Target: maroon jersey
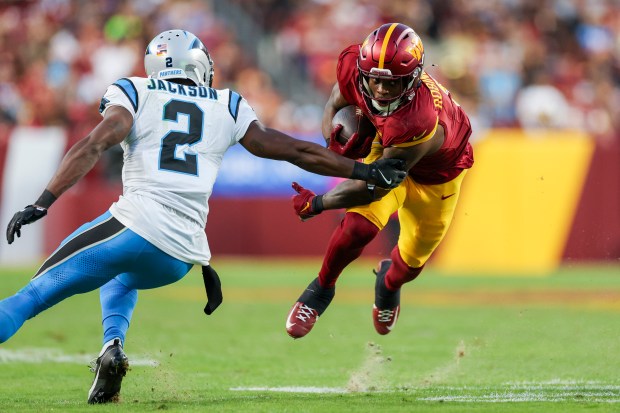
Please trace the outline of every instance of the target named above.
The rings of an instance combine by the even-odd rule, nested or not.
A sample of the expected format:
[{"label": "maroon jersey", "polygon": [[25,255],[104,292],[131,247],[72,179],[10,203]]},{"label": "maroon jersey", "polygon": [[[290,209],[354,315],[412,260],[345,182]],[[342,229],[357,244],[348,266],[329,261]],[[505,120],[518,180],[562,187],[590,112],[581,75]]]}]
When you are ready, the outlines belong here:
[{"label": "maroon jersey", "polygon": [[412,100],[403,104],[389,116],[379,116],[371,110],[358,87],[359,73],[357,69],[358,45],[352,45],[343,51],[338,59],[337,78],[341,94],[349,103],[358,106],[377,128],[380,142],[383,147],[406,147],[419,144],[433,138],[438,125],[443,127],[445,136],[444,143],[438,151],[419,160],[409,171],[409,175],[417,182],[423,184],[440,184],[452,180],[464,169],[470,168],[473,164],[473,150],[468,140],[471,133],[471,125],[468,117],[459,105],[452,100],[449,91],[427,74],[423,73],[420,86],[416,91]]}]

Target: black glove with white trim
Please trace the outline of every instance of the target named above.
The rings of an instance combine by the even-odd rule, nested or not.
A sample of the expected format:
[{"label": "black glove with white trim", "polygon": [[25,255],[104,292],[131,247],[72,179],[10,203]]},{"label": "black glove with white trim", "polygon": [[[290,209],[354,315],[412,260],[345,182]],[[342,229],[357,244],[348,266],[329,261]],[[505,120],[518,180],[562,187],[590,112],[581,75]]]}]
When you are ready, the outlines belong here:
[{"label": "black glove with white trim", "polygon": [[395,188],[406,178],[407,174],[405,170],[405,161],[398,159],[387,158],[380,159],[370,164],[355,163],[353,173],[350,179],[357,179],[366,181],[369,189],[374,189],[375,186],[386,189],[391,189]]},{"label": "black glove with white trim", "polygon": [[20,238],[21,234],[21,227],[34,222],[44,217],[47,213],[47,208],[34,205],[28,205],[23,209],[14,214],[14,215],[7,227],[6,235],[8,244],[14,243],[15,235]]},{"label": "black glove with white trim", "polygon": [[23,209],[14,214],[14,215],[7,227],[6,234],[8,244],[14,243],[15,235],[20,238],[21,234],[21,227],[34,222],[46,216],[48,208],[56,201],[57,197],[46,189],[35,203],[27,206]]}]

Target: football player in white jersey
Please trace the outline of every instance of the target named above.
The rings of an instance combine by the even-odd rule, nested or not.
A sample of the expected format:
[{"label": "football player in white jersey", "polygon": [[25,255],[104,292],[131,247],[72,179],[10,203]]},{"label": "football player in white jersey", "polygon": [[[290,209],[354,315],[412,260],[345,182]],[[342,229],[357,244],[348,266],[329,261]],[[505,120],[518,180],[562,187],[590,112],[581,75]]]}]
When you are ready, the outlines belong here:
[{"label": "football player in white jersey", "polygon": [[145,55],[146,78],[134,77],[120,79],[110,86],[101,100],[100,111],[104,118],[89,134],[70,149],[39,199],[14,215],[7,228],[7,240],[10,245],[21,233],[21,227],[45,216],[52,203],[91,169],[105,150],[120,143],[124,151],[123,194],[103,215],[79,228],[65,239],[40,268],[29,283],[14,295],[0,301],[0,343],[9,339],[27,320],[70,296],[99,288],[103,320],[103,347],[93,367],[95,378],[88,395],[88,403],[105,403],[116,399],[128,367],[128,360],[122,348],[137,299],[137,290],[159,287],[178,281],[196,264],[201,265],[208,297],[205,313],[210,314],[222,301],[219,277],[209,264],[210,253],[205,232],[209,199],[223,156],[227,149],[238,142],[256,156],[289,162],[313,173],[363,180],[380,187],[394,188],[404,179],[403,164],[395,160],[383,160],[368,166],[340,156],[314,143],[298,140],[262,125],[249,105],[236,91],[212,89],[213,63],[206,48],[196,36],[184,30],[170,30],[157,35],[148,45]]}]

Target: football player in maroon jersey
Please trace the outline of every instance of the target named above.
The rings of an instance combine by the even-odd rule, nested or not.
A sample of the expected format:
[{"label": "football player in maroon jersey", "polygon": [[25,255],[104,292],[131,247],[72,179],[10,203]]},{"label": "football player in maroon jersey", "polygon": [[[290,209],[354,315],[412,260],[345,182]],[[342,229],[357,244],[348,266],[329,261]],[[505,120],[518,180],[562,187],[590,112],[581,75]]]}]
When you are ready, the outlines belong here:
[{"label": "football player in maroon jersey", "polygon": [[[397,211],[400,228],[399,239],[389,258],[380,262],[376,270],[375,299],[372,313],[375,329],[380,334],[389,334],[400,315],[400,288],[417,277],[447,231],[456,207],[463,178],[473,163],[472,148],[468,141],[471,133],[470,121],[463,110],[453,99],[449,91],[424,71],[424,49],[420,37],[409,27],[402,23],[383,24],[371,33],[362,44],[349,46],[338,56],[337,79],[324,110],[322,130],[331,150],[352,158],[364,158],[365,163],[381,158],[398,158],[406,161],[408,176],[397,188],[384,191],[354,180],[344,181],[324,195],[318,195],[294,183],[293,187],[297,193],[293,198],[294,210],[304,221],[327,209],[348,208],[344,218],[332,235],[318,277],[311,282],[288,314],[286,328],[289,335],[297,339],[306,335],[334,297],[336,281],[345,267],[361,255],[364,248],[384,228],[392,214]],[[352,136],[358,143],[341,146],[335,138],[341,128],[332,128],[331,121],[337,111],[346,105],[357,105],[375,125],[377,133],[375,137]],[[369,148],[370,153],[360,153],[356,148]],[[374,139],[371,145],[364,144],[364,139]]]}]

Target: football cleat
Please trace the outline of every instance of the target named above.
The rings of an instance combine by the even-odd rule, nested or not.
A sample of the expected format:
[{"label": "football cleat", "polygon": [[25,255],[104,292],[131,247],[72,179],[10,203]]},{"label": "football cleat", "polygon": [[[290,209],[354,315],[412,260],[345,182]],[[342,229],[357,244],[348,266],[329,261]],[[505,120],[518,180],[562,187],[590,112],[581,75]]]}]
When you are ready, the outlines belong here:
[{"label": "football cleat", "polygon": [[309,333],[320,316],[330,304],[335,294],[335,288],[324,288],[320,286],[317,277],[308,286],[294,305],[288,315],[286,322],[286,330],[289,336],[295,339],[303,337]]},{"label": "football cleat", "polygon": [[289,313],[286,323],[286,328],[288,335],[295,339],[303,337],[310,332],[319,317],[318,312],[305,304],[297,301]]},{"label": "football cleat", "polygon": [[88,395],[88,404],[95,404],[113,402],[117,402],[119,397],[122,380],[126,373],[129,367],[128,359],[122,349],[119,339],[115,339],[112,345],[110,345],[100,357],[98,357],[91,368],[91,371],[95,373],[94,381]]},{"label": "football cleat", "polygon": [[389,259],[380,261],[378,269],[372,271],[376,274],[375,293],[375,301],[372,313],[375,330],[381,335],[385,335],[391,332],[397,321],[400,311],[400,289],[394,292],[387,289],[385,285],[385,276],[392,263]]}]

